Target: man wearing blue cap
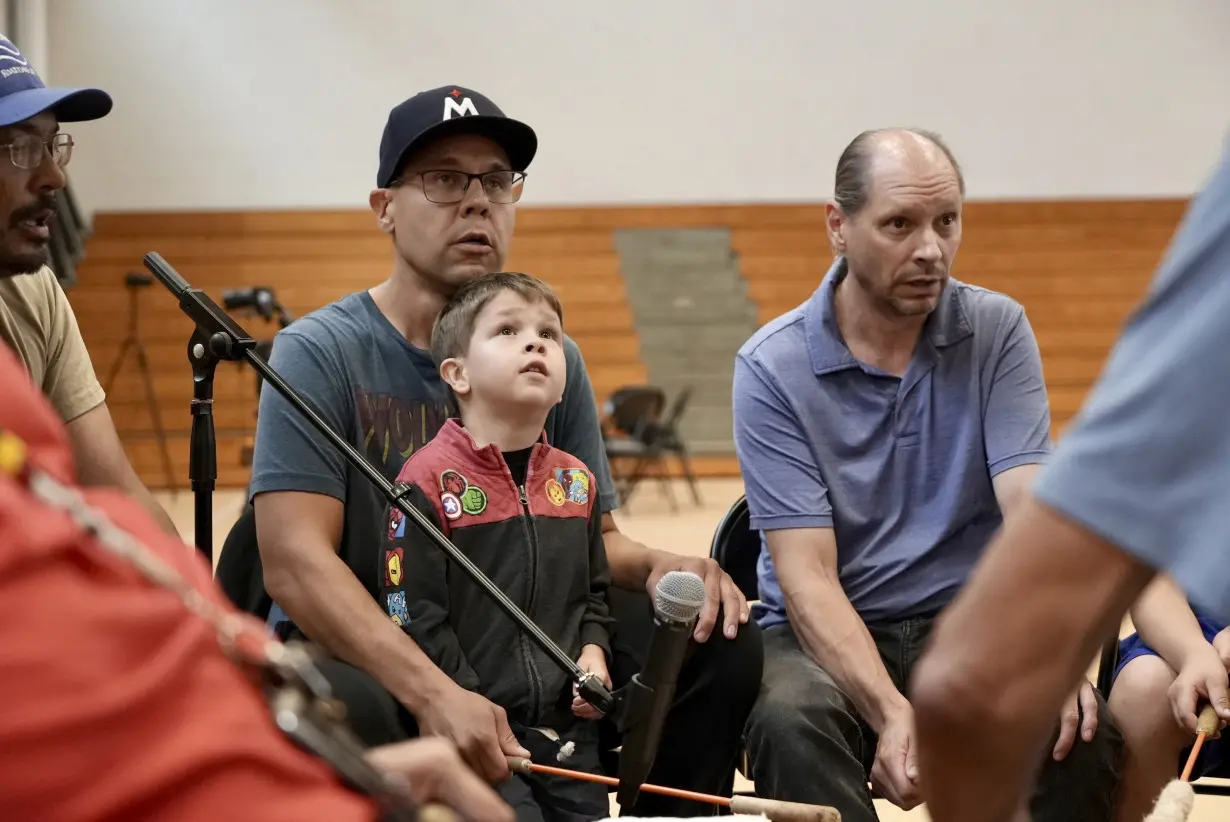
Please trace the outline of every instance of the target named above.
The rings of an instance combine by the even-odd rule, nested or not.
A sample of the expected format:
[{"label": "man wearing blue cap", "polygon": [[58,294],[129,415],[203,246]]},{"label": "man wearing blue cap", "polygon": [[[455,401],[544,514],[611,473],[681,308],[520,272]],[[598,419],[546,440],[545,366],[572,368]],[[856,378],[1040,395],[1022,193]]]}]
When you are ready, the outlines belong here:
[{"label": "man wearing blue cap", "polygon": [[84,485],[115,486],[141,502],[168,532],[176,533],[173,523],[139,479],[124,452],[72,310],[53,272],[48,267],[51,223],[55,216],[55,194],[66,186],[65,167],[72,156],[73,138],[59,129],[61,123],[97,120],[111,111],[112,99],[99,89],[47,88],[15,46],[0,34],[0,339],[12,349],[65,423]]},{"label": "man wearing blue cap", "polygon": [[[0,805],[6,818],[134,818],[216,819],[235,812],[250,818],[373,820],[381,811],[374,800],[355,791],[322,761],[292,743],[272,721],[267,700],[201,614],[234,619],[198,553],[165,532],[174,530],[143,488],[112,480],[122,489],[78,487],[118,466],[128,469],[67,303],[47,265],[52,194],[63,186],[73,142],[59,124],[106,116],[112,101],[102,90],[46,88],[12,43],[0,36],[0,334],[9,345],[0,349],[0,546],[0,656],[5,660],[0,695],[7,719],[0,726]],[[415,740],[369,751],[367,760],[378,769],[406,778],[416,800],[445,802],[464,820],[512,820],[512,809],[460,761],[453,746],[441,740]],[[85,509],[130,537],[125,551],[108,550],[92,525],[67,515]],[[17,464],[23,463],[60,488],[33,482]],[[97,439],[82,449],[82,432]],[[189,611],[177,594],[201,608]]]},{"label": "man wearing blue cap", "polygon": [[[461,284],[480,274],[502,270],[511,243],[516,207],[538,140],[532,128],[505,115],[488,97],[462,86],[445,86],[418,94],[392,109],[381,141],[377,179],[369,201],[378,226],[393,241],[392,273],[387,281],[326,306],[278,333],[272,365],[393,482],[409,454],[431,439],[454,410],[428,350],[433,322],[445,301]],[[292,634],[299,630],[349,664],[334,670],[335,686],[345,695],[351,717],[372,743],[407,733],[450,737],[477,770],[495,782],[508,779],[507,755],[525,756],[501,708],[451,682],[393,620],[392,606],[377,600],[384,573],[377,531],[385,501],[275,392],[262,392],[251,483],[264,588],[277,604],[270,619]],[[616,688],[641,668],[652,609],[646,596],[668,570],[689,570],[703,577],[710,595],[680,680],[650,781],[712,793],[729,793],[744,723],[759,687],[763,651],[746,602],[731,579],[711,560],[648,549],[620,533],[611,515],[618,503],[603,445],[593,392],[579,349],[566,338],[567,389],[545,425],[549,441],[592,468],[602,508],[605,545],[613,577],[612,610],[619,622],[610,668]],[[622,811],[640,816],[709,814],[707,806],[642,793],[636,807]],[[619,744],[608,722],[608,746]]]}]

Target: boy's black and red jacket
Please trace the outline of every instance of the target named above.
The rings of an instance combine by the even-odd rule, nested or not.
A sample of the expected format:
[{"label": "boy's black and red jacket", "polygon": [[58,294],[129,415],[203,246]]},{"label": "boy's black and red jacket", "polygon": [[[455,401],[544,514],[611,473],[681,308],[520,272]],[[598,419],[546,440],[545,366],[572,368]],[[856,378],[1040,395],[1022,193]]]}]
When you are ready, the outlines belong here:
[{"label": "boy's black and red jacket", "polygon": [[[599,645],[610,659],[611,618],[607,598],[610,576],[601,534],[601,511],[592,474],[580,461],[542,441],[532,448],[523,484],[518,485],[497,446],[478,447],[457,420],[449,420],[435,438],[408,459],[397,479],[413,487],[408,498],[574,661],[585,644]],[[455,682],[505,708],[511,720],[532,727],[573,722],[571,679],[540,651],[477,585],[393,506],[388,508],[382,536],[379,598],[386,611]]]}]

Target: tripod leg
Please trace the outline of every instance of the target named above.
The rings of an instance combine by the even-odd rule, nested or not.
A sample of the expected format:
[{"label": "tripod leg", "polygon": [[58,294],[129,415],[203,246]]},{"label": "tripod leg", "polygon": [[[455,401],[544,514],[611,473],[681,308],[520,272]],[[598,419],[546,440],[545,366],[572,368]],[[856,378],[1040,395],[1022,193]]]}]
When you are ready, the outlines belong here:
[{"label": "tripod leg", "polygon": [[136,340],[135,345],[137,352],[138,364],[143,375],[151,417],[164,464],[164,469],[169,487],[173,492],[178,493],[178,488],[174,475],[167,438],[163,427],[160,409],[144,345],[140,340]]},{"label": "tripod leg", "polygon": [[123,342],[103,385],[105,394],[110,395],[114,382],[118,375],[126,358],[128,351],[136,340],[131,336],[127,336]]}]

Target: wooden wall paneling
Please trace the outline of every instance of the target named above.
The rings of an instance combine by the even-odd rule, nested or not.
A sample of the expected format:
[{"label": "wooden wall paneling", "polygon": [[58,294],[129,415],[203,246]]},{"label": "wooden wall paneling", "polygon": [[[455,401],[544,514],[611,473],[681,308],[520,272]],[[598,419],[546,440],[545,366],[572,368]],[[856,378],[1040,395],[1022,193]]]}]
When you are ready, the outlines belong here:
[{"label": "wooden wall paneling", "polygon": [[[1151,201],[969,202],[965,213],[963,243],[953,274],[966,281],[1010,294],[1024,303],[1042,351],[1057,433],[1076,413],[1124,322],[1144,292],[1186,206],[1186,200]],[[222,290],[257,285],[272,287],[294,317],[385,279],[392,259],[388,239],[376,229],[370,212],[359,210],[97,214],[78,286],[69,293],[99,376],[106,374],[127,328],[128,297],[122,286],[125,272],[142,270],[141,257],[157,250],[188,279],[220,301]],[[615,229],[726,226],[762,323],[806,301],[832,262],[822,203],[781,204],[521,209],[507,268],[539,275],[559,292],[565,311],[565,327],[585,355],[599,402],[619,385],[646,381],[647,374],[613,243]],[[158,285],[141,292],[142,326],[177,470],[186,488],[191,376],[184,349],[192,327],[165,290]],[[216,381],[220,485],[245,485],[248,475],[236,456],[251,434],[255,408],[254,374],[223,366]],[[131,458],[151,488],[163,485],[160,457],[150,436],[144,391],[131,362],[109,398]],[[732,475],[738,468],[730,458],[714,458],[697,465],[703,475]],[[257,337],[272,336],[275,327],[243,314],[240,322]]]}]

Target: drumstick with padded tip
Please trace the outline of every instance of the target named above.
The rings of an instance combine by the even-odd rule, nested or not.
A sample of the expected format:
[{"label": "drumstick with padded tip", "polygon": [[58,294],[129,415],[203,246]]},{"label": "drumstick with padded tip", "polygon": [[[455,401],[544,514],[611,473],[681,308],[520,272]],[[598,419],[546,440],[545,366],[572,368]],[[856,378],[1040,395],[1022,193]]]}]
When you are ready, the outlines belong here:
[{"label": "drumstick with padded tip", "polygon": [[[724,797],[662,786],[641,784],[641,791],[728,807],[736,814],[763,815],[773,822],[841,822],[840,813],[832,807],[743,796]],[[618,787],[618,778],[550,766],[536,764],[525,758],[509,756],[508,761],[511,770],[516,773],[537,773],[561,776]]]},{"label": "drumstick with padded tip", "polygon": [[1214,735],[1219,730],[1220,720],[1215,708],[1208,704],[1200,713],[1197,725],[1198,733],[1190,754],[1180,777],[1169,782],[1160,794],[1150,815],[1146,817],[1145,822],[1185,822],[1191,813],[1194,803],[1194,791],[1189,780],[1198,756],[1205,739]]}]

